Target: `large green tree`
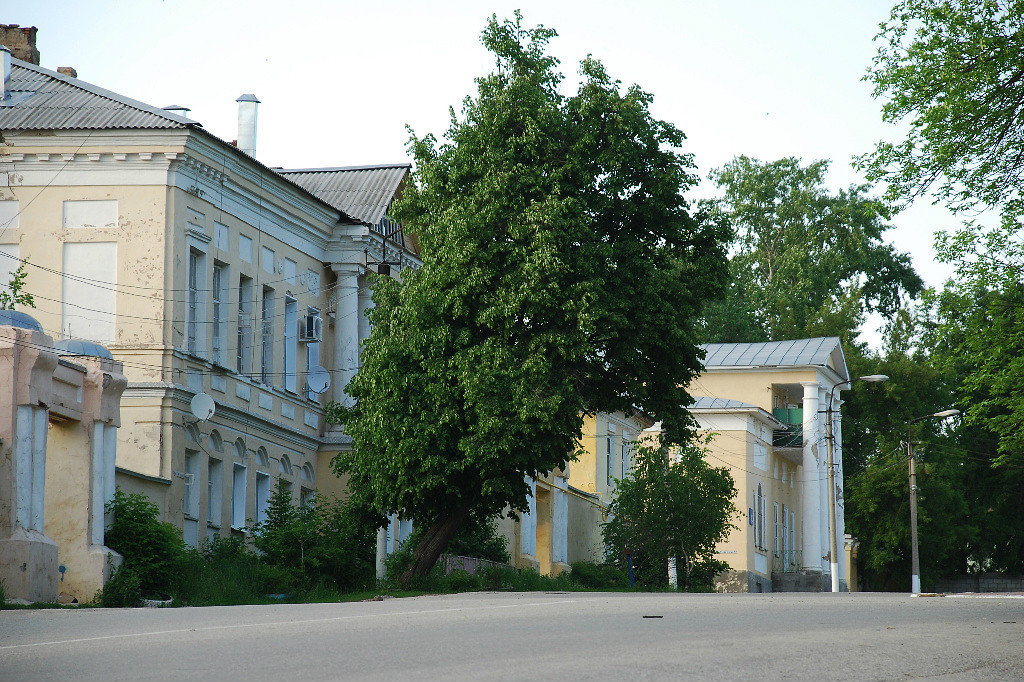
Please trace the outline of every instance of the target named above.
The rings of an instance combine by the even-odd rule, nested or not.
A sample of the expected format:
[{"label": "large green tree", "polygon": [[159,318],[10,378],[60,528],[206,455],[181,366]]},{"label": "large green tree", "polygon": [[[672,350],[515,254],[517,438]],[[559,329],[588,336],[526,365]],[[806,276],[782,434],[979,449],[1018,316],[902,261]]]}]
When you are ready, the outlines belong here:
[{"label": "large green tree", "polygon": [[603,527],[604,539],[611,561],[625,568],[627,551],[631,556],[639,583],[646,586],[661,586],[667,582],[668,558],[675,558],[681,587],[687,589],[698,587],[708,588],[715,574],[728,566],[714,559],[715,547],[728,537],[738,512],[734,503],[736,492],[733,479],[727,467],[711,467],[704,458],[706,450],[698,441],[682,447],[671,448],[646,446],[638,448],[634,458],[634,469],[631,476],[618,482],[608,510],[608,520]]},{"label": "large green tree", "polygon": [[873,151],[859,159],[870,180],[884,180],[888,185],[888,197],[895,202],[908,202],[930,190],[954,208],[977,205],[994,206],[1021,196],[1024,172],[1024,0],[904,0],[898,3],[876,37],[880,49],[866,78],[875,85],[875,97],[883,99],[883,120],[908,127],[906,138],[893,142],[880,142]]},{"label": "large green tree", "polygon": [[376,280],[371,335],[362,348],[362,366],[346,390],[357,400],[352,410],[333,405],[330,417],[345,424],[354,446],[335,460],[337,472],[348,474],[353,495],[383,513],[401,513],[425,529],[403,581],[428,571],[465,519],[527,509],[527,479],[563,466],[573,456],[585,411],[641,409],[663,421],[670,440],[684,442],[690,432],[685,385],[700,368],[695,328],[702,301],[720,290],[725,279],[724,234],[718,226],[690,215],[682,193],[695,184],[690,157],[680,151],[684,134],[650,114],[651,96],[635,86],[624,89],[590,57],[581,64],[582,84],[574,95],[562,96],[558,60],[545,52],[554,30],[524,27],[518,14],[513,21],[490,20],[481,39],[496,61],[495,72],[477,79],[477,94],[466,99],[440,142],[430,135],[411,138],[414,178],[394,209],[420,240],[424,265],[396,280]]},{"label": "large green tree", "polygon": [[721,191],[714,203],[714,217],[733,228],[735,236],[731,261],[732,284],[724,301],[709,309],[706,327],[709,341],[723,342],[756,340],[759,335],[774,340],[835,335],[851,342],[868,312],[875,311],[889,316],[899,308],[903,299],[920,291],[922,282],[913,269],[908,255],[883,242],[883,235],[890,227],[890,213],[885,203],[871,196],[867,184],[831,192],[824,185],[829,163],[821,160],[805,165],[792,156],[768,163],[741,155],[710,175]]}]

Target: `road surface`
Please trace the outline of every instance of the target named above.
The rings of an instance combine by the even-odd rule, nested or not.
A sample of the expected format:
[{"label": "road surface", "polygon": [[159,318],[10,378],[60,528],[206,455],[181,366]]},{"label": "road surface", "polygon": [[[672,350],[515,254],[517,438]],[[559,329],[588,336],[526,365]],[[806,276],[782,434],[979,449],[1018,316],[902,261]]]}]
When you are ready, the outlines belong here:
[{"label": "road surface", "polygon": [[1024,599],[932,598],[871,594],[735,594],[472,593],[359,603],[162,609],[0,610],[0,680],[165,680],[494,679],[690,679],[712,680],[759,679],[1024,679]]}]

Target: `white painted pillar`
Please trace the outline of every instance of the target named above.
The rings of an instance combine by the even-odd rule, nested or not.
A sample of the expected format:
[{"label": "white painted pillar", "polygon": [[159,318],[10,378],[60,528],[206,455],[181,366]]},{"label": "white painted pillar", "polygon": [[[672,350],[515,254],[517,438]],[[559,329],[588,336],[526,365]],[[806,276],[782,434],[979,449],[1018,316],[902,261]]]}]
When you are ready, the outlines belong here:
[{"label": "white painted pillar", "polygon": [[33,407],[32,455],[32,529],[42,534],[44,533],[45,485],[45,470],[48,417],[46,409],[41,407]]},{"label": "white painted pillar", "polygon": [[552,563],[568,563],[568,495],[565,491],[568,485],[566,478],[556,477],[555,482],[557,487],[552,491],[553,495],[552,503],[553,509],[553,514],[551,535],[552,549]]},{"label": "white painted pillar", "polygon": [[19,405],[16,409],[16,426],[14,447],[15,467],[15,495],[16,521],[19,526],[27,530],[32,528],[33,454],[33,407],[29,405]]},{"label": "white painted pillar", "polygon": [[376,573],[377,580],[383,580],[386,576],[385,559],[388,553],[387,549],[388,529],[386,526],[378,529],[376,543],[376,559],[375,563]]},{"label": "white painted pillar", "polygon": [[104,512],[104,502],[106,491],[104,472],[104,436],[105,424],[101,421],[94,421],[92,430],[90,466],[91,464],[90,480],[91,486],[89,498],[89,531],[90,537],[89,542],[94,545],[102,545],[104,540],[105,517]]},{"label": "white painted pillar", "polygon": [[835,449],[834,456],[837,467],[836,472],[836,529],[839,576],[841,581],[846,581],[845,540],[845,493],[843,459],[841,407],[843,401],[837,397],[835,406],[833,426],[835,437]]},{"label": "white painted pillar", "polygon": [[352,406],[353,402],[344,389],[354,376],[358,367],[359,321],[359,265],[336,265],[332,267],[338,278],[336,295],[334,353],[333,396],[335,401],[345,406]]},{"label": "white painted pillar", "polygon": [[819,408],[818,421],[820,425],[817,442],[819,443],[817,452],[819,453],[818,462],[819,471],[818,478],[820,547],[821,557],[820,564],[822,573],[831,574],[831,567],[827,554],[830,548],[829,533],[829,506],[827,448],[825,425],[825,411],[828,405],[829,392],[819,385],[818,402]]},{"label": "white painted pillar", "polygon": [[530,489],[530,493],[528,499],[528,512],[520,515],[520,551],[521,555],[526,555],[532,558],[536,558],[536,484],[534,479],[530,477],[526,477],[526,481]]},{"label": "white painted pillar", "polygon": [[803,537],[802,556],[802,568],[821,571],[821,541],[820,470],[816,454],[819,437],[818,400],[818,384],[814,382],[802,382],[804,390],[803,401],[803,443],[801,488]]}]

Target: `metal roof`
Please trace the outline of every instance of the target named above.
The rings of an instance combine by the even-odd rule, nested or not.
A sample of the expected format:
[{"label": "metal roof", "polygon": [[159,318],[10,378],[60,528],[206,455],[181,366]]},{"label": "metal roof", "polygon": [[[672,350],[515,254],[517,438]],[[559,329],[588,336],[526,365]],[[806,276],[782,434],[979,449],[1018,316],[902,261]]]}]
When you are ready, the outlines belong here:
[{"label": "metal roof", "polygon": [[836,371],[844,380],[849,377],[839,337],[816,338],[774,342],[706,344],[701,347],[706,351],[705,365],[707,369],[726,367],[802,367],[815,366],[828,367]]},{"label": "metal roof", "polygon": [[377,165],[299,169],[278,169],[278,173],[347,215],[368,225],[377,225],[385,215],[399,187],[411,168],[410,163]]},{"label": "metal roof", "polygon": [[199,123],[168,111],[123,96],[75,78],[13,58],[11,74],[7,81],[8,96],[0,105],[0,130],[82,130],[135,128],[150,129],[169,129],[199,126]]},{"label": "metal roof", "polygon": [[693,402],[689,405],[687,409],[692,410],[719,410],[742,409],[762,409],[757,406],[737,400],[714,397],[697,396],[693,396]]}]

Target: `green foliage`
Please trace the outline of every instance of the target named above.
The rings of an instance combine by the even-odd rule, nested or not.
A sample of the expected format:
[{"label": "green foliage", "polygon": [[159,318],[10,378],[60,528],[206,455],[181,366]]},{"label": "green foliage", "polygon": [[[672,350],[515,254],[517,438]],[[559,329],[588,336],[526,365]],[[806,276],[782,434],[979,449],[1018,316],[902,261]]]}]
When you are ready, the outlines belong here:
[{"label": "green foliage", "polygon": [[571,563],[571,580],[583,588],[596,590],[611,589],[624,589],[629,586],[628,574],[617,566],[609,563],[600,564],[584,561]]},{"label": "green foliage", "polygon": [[726,539],[733,528],[732,520],[738,512],[733,501],[737,492],[727,467],[712,467],[704,459],[706,449],[700,442],[672,448],[643,446],[637,450],[633,477],[619,481],[609,507],[609,519],[602,527],[610,561],[621,569],[626,569],[626,553],[631,553],[636,583],[650,587],[661,587],[667,583],[667,559],[675,556],[680,578],[680,586],[684,589],[706,586],[710,580],[709,571],[721,570],[721,565],[713,563],[715,546]]},{"label": "green foliage", "polygon": [[818,160],[805,166],[792,157],[768,163],[740,155],[711,175],[723,194],[712,204],[716,220],[731,225],[736,234],[730,266],[733,280],[724,301],[710,307],[705,322],[708,339],[719,342],[738,342],[838,335],[850,346],[868,311],[890,316],[898,310],[904,297],[917,295],[923,284],[911,266],[909,256],[882,242],[891,214],[885,204],[869,195],[870,186],[859,184],[833,194],[823,186],[829,162]]},{"label": "green foliage", "polygon": [[97,595],[96,601],[103,607],[136,607],[142,604],[142,584],[139,574],[128,564],[124,564],[116,570]]},{"label": "green foliage", "polygon": [[[362,589],[373,584],[375,577],[375,541],[377,517],[352,504],[321,498],[297,508],[293,506],[290,491],[280,480],[268,504],[267,519],[256,528],[253,544],[262,554],[261,561],[286,572],[290,577],[283,583],[294,589],[321,583],[340,590]],[[276,593],[286,589],[279,586]]]},{"label": "green foliage", "polygon": [[905,139],[895,142],[879,142],[874,151],[858,159],[870,179],[888,182],[888,197],[894,201],[909,201],[931,189],[954,209],[972,206],[979,202],[992,206],[1020,197],[1024,179],[1024,157],[1019,153],[1024,144],[1024,2],[1018,0],[904,0],[896,5],[888,22],[883,23],[876,37],[880,48],[866,79],[873,82],[875,98],[884,98],[883,120],[910,128]]},{"label": "green foliage", "polygon": [[138,576],[139,586],[143,597],[160,596],[165,594],[177,574],[185,555],[185,545],[178,530],[168,523],[159,521],[159,508],[143,494],[126,494],[119,489],[106,507],[107,513],[112,515],[113,521],[105,536],[105,545],[120,553],[124,558],[122,570],[128,569]]},{"label": "green foliage", "polygon": [[32,294],[24,290],[25,289],[27,274],[26,267],[27,259],[20,263],[17,269],[11,273],[11,278],[5,289],[0,285],[0,309],[14,309],[16,305],[34,308],[34,300]]},{"label": "green foliage", "polygon": [[595,59],[582,62],[583,83],[574,95],[562,96],[557,60],[545,52],[554,30],[523,27],[518,13],[514,22],[491,19],[481,38],[498,63],[494,72],[477,80],[477,95],[466,99],[440,144],[432,135],[411,139],[410,150],[416,161],[413,179],[395,206],[395,213],[420,240],[424,266],[404,272],[401,280],[376,279],[371,335],[362,348],[362,366],[346,391],[357,400],[354,409],[332,404],[329,419],[344,424],[354,449],[334,460],[337,472],[349,475],[352,493],[368,507],[413,518],[425,528],[442,519],[428,544],[436,552],[468,512],[485,517],[526,509],[528,487],[524,479],[565,466],[575,449],[585,410],[644,410],[662,421],[671,438],[683,439],[689,427],[684,386],[698,370],[695,324],[703,300],[724,282],[724,233],[690,214],[681,193],[695,184],[691,158],[678,150],[685,137],[677,128],[650,115],[651,96],[635,86],[623,90]]},{"label": "green foliage", "polygon": [[471,517],[466,523],[455,535],[449,543],[446,552],[453,555],[472,557],[503,563],[511,562],[511,557],[507,549],[505,538],[498,532],[496,519],[480,519]]}]

